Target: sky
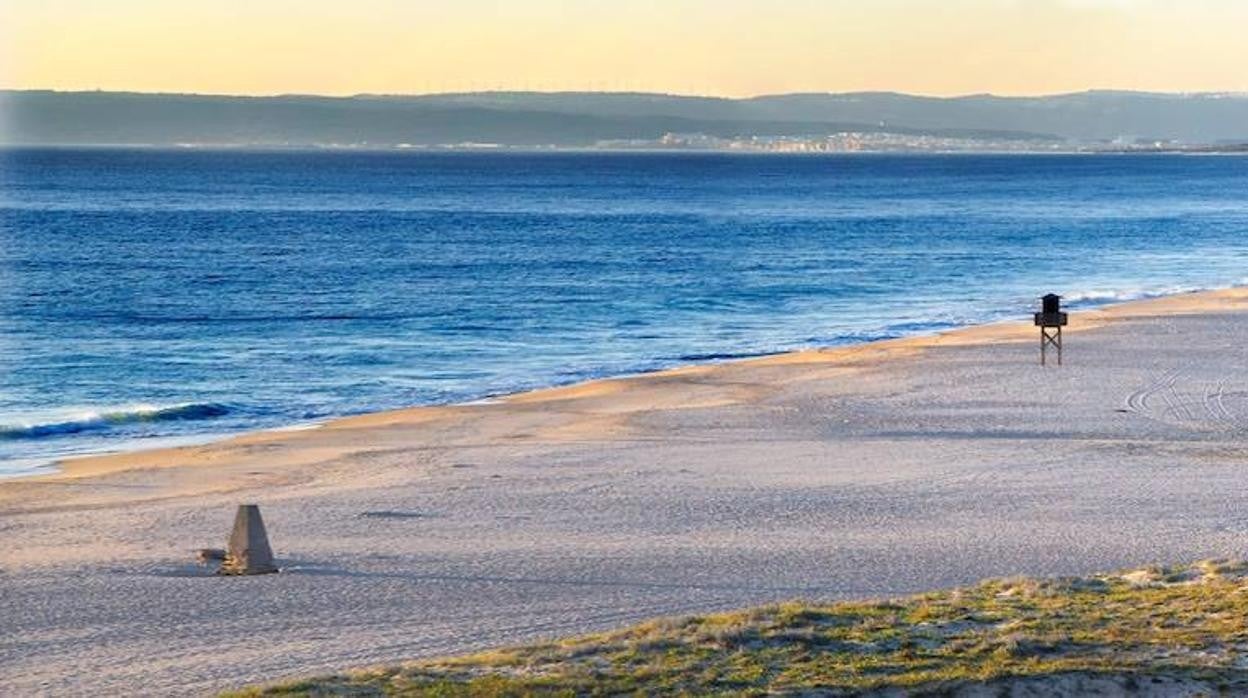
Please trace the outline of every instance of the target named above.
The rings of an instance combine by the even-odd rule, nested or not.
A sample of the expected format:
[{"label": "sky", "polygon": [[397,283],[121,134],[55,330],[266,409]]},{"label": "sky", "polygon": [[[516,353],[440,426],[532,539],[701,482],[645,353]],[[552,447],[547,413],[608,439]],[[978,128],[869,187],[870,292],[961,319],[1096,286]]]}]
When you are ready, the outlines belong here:
[{"label": "sky", "polygon": [[1106,88],[1163,91],[1248,91],[1248,0],[463,0],[1,0],[0,5],[0,86],[9,88],[79,90],[91,89],[232,94],[304,94],[415,93],[487,90],[627,90],[730,96],[791,92],[887,90],[930,95],[976,94],[1033,95]]}]

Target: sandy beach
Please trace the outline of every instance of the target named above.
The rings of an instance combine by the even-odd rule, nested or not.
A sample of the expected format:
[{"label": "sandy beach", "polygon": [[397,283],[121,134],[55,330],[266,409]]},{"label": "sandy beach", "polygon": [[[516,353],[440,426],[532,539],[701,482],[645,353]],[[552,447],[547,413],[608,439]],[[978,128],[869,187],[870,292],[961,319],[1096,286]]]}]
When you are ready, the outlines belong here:
[{"label": "sandy beach", "polygon": [[[930,336],[681,369],[521,394],[487,403],[396,411],[340,420],[315,429],[250,434],[208,445],[74,460],[49,475],[0,482],[0,694],[202,694],[254,682],[603,629],[654,616],[693,613],[792,598],[830,599],[887,596],[1008,575],[1062,575],[1219,556],[1243,558],[1248,550],[1248,288],[1135,302],[1072,315],[1064,366],[1039,367],[1037,331],[1027,323],[987,325]],[[214,578],[193,563],[193,548],[223,545],[238,503],[259,503],[283,572],[263,577]]]}]

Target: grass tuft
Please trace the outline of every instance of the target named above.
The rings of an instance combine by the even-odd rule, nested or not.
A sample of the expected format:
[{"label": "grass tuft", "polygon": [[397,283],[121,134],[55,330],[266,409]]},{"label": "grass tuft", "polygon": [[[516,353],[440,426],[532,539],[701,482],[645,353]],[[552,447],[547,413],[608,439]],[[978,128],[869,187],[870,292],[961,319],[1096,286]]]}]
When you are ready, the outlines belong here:
[{"label": "grass tuft", "polygon": [[1248,563],[1212,559],[1189,566],[1149,568],[1087,578],[990,580],[970,587],[885,601],[822,604],[795,601],[729,613],[652,621],[617,631],[460,657],[436,659],[244,690],[238,696],[583,696],[633,694],[758,695],[773,693],[851,694],[886,689],[941,694],[967,684],[1025,682],[1031,692],[1076,694],[1116,688],[1131,691],[1144,684],[1176,692],[1248,692]]}]

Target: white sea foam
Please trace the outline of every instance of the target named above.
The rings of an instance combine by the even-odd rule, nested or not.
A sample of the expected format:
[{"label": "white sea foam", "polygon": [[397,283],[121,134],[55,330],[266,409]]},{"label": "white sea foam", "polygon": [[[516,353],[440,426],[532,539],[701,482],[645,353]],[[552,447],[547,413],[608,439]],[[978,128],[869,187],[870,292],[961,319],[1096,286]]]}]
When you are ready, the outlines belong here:
[{"label": "white sea foam", "polygon": [[1211,287],[1193,286],[1169,286],[1171,287],[1146,289],[1138,287],[1089,289],[1072,291],[1062,295],[1063,299],[1067,304],[1076,305],[1093,305],[1141,300],[1179,294],[1215,290]]}]

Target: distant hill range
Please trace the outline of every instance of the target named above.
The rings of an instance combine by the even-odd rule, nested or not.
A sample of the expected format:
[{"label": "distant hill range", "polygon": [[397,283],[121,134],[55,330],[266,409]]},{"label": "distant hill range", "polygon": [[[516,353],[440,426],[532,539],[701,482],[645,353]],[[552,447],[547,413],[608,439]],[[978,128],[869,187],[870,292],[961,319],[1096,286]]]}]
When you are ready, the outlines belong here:
[{"label": "distant hill range", "polygon": [[496,92],[407,96],[365,95],[341,98],[312,96],[250,97],[106,92],[0,91],[0,142],[8,145],[99,144],[306,146],[328,145],[417,146],[476,143],[521,146],[591,147],[606,141],[656,141],[668,133],[701,134],[718,138],[763,137],[815,137],[842,132],[904,134],[921,137],[1081,144],[1155,142],[1216,145],[1248,142],[1248,94],[1168,94],[1104,91],[1027,98],[980,95],[951,98],[931,98],[892,93],[793,94],[734,99],[635,93],[560,93]]}]

